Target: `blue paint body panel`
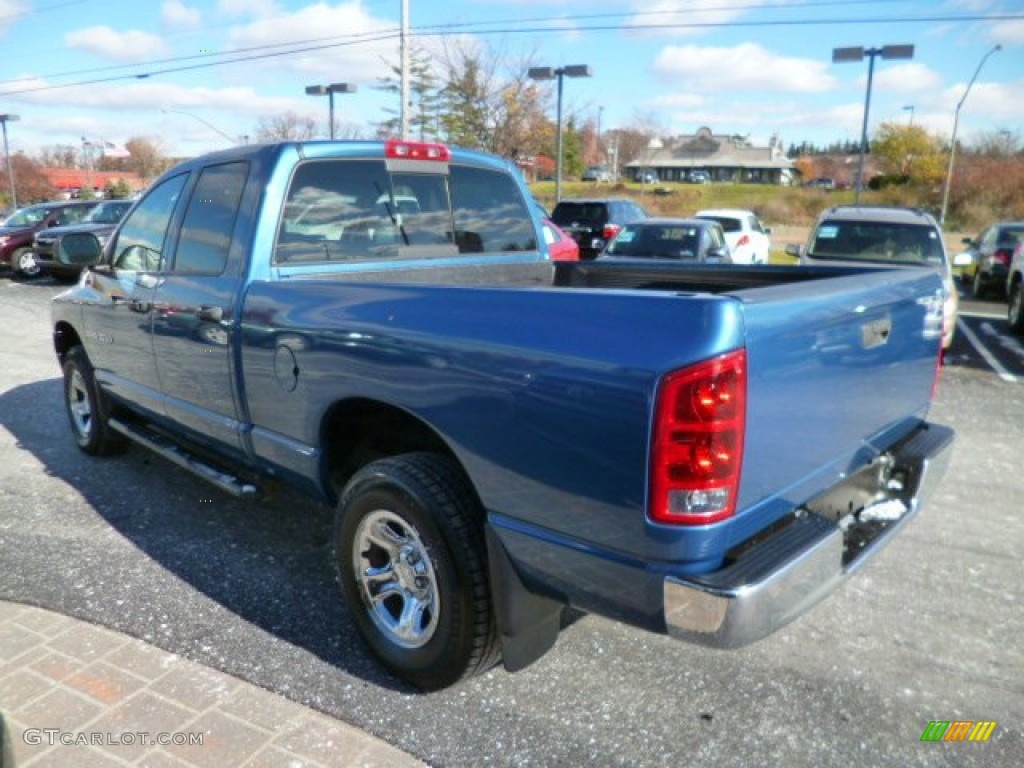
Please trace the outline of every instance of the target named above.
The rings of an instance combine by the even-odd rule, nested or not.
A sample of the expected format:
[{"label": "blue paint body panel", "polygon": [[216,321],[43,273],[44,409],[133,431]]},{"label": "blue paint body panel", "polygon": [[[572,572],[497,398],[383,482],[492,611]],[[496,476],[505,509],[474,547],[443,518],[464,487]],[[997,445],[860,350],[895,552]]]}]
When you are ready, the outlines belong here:
[{"label": "blue paint body panel", "polygon": [[[171,311],[154,317],[128,315],[112,298],[120,276],[98,272],[53,303],[57,334],[76,335],[94,360],[101,385],[120,403],[253,471],[273,474],[306,491],[332,497],[325,466],[324,423],[334,409],[347,403],[382,403],[429,428],[463,466],[488,513],[490,523],[528,587],[578,607],[661,630],[663,578],[717,570],[729,550],[787,515],[923,423],[931,399],[941,326],[939,277],[921,271],[760,268],[752,286],[722,289],[710,276],[747,267],[666,270],[655,288],[631,277],[625,264],[620,288],[558,284],[542,244],[538,249],[420,259],[414,253],[374,263],[275,263],[273,253],[290,180],[301,162],[350,157],[383,158],[381,144],[312,142],[233,150],[184,166],[192,175],[205,164],[243,159],[251,165],[224,273],[177,283],[174,307],[199,306],[213,295],[227,311],[212,333]],[[646,514],[651,424],[656,387],[665,373],[745,347],[749,366],[747,426],[737,516],[718,524],[682,529],[651,523]],[[210,349],[193,377],[160,375],[170,362],[159,355],[185,353]],[[448,163],[509,172],[502,160],[456,150]],[[137,356],[131,369],[122,369],[106,348],[122,346]],[[173,276],[157,274],[153,291],[157,306]]]}]

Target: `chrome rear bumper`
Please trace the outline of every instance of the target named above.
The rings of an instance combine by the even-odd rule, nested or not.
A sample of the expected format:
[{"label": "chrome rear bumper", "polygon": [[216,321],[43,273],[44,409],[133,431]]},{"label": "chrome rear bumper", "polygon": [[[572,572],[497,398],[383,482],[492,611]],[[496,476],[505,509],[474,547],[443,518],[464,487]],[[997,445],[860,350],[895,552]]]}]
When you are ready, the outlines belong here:
[{"label": "chrome rear bumper", "polygon": [[[895,447],[884,459],[842,482],[796,512],[785,525],[743,547],[742,552],[722,570],[690,577],[667,576],[663,586],[665,622],[671,637],[719,648],[738,648],[769,635],[823,599],[881,548],[914,516],[942,478],[951,458],[954,430],[939,425],[926,425]],[[873,495],[867,507],[851,515],[834,511],[849,509],[848,500],[865,500],[868,490]],[[885,510],[885,519],[901,504],[904,509],[897,519],[870,520],[872,510]],[[866,489],[870,481],[877,485]]]}]

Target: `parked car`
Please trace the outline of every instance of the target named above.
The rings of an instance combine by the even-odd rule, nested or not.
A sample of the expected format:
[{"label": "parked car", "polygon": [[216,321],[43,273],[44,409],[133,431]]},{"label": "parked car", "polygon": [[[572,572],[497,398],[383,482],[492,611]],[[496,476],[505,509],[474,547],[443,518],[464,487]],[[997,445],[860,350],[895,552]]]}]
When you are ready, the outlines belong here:
[{"label": "parked car", "polygon": [[133,202],[129,200],[109,200],[100,203],[90,211],[86,215],[79,223],[63,226],[57,226],[42,230],[35,234],[32,255],[41,275],[51,275],[58,280],[73,280],[77,278],[83,266],[73,247],[69,248],[64,247],[66,234],[88,232],[94,234],[102,244],[131,207]]},{"label": "parked car", "polygon": [[820,215],[805,248],[791,244],[786,247],[786,253],[799,257],[802,265],[825,265],[842,266],[867,263],[888,267],[920,267],[933,269],[942,276],[944,288],[942,335],[942,350],[948,350],[954,334],[958,309],[958,294],[953,280],[951,264],[946,252],[940,226],[930,214],[918,208],[871,206],[835,206],[827,209]]},{"label": "parked car", "polygon": [[603,166],[591,166],[586,169],[581,176],[581,180],[585,181],[609,183],[613,181],[613,175],[609,169]]},{"label": "parked car", "polygon": [[1006,286],[1008,271],[1012,258],[1015,245],[1024,238],[1024,221],[998,222],[987,227],[975,238],[964,238],[962,242],[968,247],[958,260],[966,261],[968,256],[970,261],[964,264],[961,278],[965,285],[969,286],[973,297],[980,298],[991,292],[1002,295]]},{"label": "parked car", "polygon": [[617,259],[667,259],[719,264],[732,263],[730,252],[722,227],[717,222],[704,219],[648,218],[625,225],[612,241],[608,243],[598,258],[602,260]]},{"label": "parked car", "polygon": [[832,190],[838,188],[835,179],[827,177],[819,177],[804,183],[804,187]]},{"label": "parked car", "polygon": [[1006,290],[1008,301],[1007,317],[1010,328],[1014,333],[1024,336],[1024,237],[1015,245],[1008,273],[1006,284]]},{"label": "parked car", "polygon": [[771,251],[770,228],[765,227],[753,211],[738,209],[708,209],[699,211],[695,214],[696,218],[705,219],[718,222],[722,227],[729,245],[733,262],[747,264],[767,263]]},{"label": "parked car", "polygon": [[636,181],[642,184],[649,184],[658,183],[659,178],[656,172],[652,170],[647,170],[645,171],[641,171],[636,174]]},{"label": "parked car", "polygon": [[578,244],[549,219],[545,217],[541,222],[542,235],[548,250],[549,257],[554,261],[579,261],[580,250]]},{"label": "parked car", "polygon": [[56,201],[27,206],[16,211],[0,224],[0,266],[8,266],[17,277],[37,277],[40,270],[34,259],[32,252],[34,235],[41,230],[56,226],[63,226],[79,222],[90,210],[98,205],[99,201]]},{"label": "parked car", "polygon": [[577,198],[563,200],[557,203],[551,215],[552,222],[576,241],[579,247],[581,259],[586,260],[595,258],[609,241],[616,235],[625,224],[648,217],[646,211],[632,200],[625,198]]},{"label": "parked car", "polygon": [[702,170],[692,170],[687,174],[686,178],[689,183],[700,184],[705,184],[710,182],[710,175],[708,171]]}]

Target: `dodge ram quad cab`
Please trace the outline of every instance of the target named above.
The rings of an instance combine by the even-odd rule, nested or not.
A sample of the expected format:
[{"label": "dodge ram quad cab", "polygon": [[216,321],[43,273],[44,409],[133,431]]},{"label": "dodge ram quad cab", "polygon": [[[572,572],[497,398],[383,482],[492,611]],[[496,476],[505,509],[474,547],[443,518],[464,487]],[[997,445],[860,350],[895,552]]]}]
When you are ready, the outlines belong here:
[{"label": "dodge ram quad cab", "polygon": [[281,143],[236,148],[187,161],[158,178],[103,246],[90,234],[67,235],[92,248],[89,268],[52,305],[54,346],[64,376],[64,403],[73,437],[88,455],[111,454],[131,442],[147,447],[232,494],[251,495],[272,479],[336,506],[334,549],[340,585],[355,624],[370,649],[397,675],[423,689],[441,688],[502,663],[513,672],[535,661],[555,643],[566,606],[713,647],[732,648],[763,638],[807,610],[858,569],[913,517],[946,468],[954,433],[926,420],[937,377],[943,318],[942,277],[932,270],[552,262],[542,245],[539,214],[517,172],[506,160],[442,145],[390,141]]}]

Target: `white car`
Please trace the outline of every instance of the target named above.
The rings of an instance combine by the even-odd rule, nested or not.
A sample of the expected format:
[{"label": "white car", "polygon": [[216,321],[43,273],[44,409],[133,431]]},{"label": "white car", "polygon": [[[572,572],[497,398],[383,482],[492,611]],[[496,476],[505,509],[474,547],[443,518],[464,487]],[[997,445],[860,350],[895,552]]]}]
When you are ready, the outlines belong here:
[{"label": "white car", "polygon": [[718,221],[722,227],[731,250],[733,263],[740,264],[760,264],[767,263],[771,249],[770,236],[771,230],[763,225],[752,211],[740,209],[709,209],[696,212],[696,218]]}]

